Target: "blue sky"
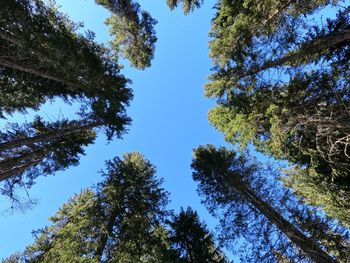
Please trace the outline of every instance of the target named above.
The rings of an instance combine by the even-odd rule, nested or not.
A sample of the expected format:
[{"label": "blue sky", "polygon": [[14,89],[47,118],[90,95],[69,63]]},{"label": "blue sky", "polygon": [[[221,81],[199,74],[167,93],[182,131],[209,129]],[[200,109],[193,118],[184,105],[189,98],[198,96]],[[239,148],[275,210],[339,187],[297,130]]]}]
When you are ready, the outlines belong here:
[{"label": "blue sky", "polygon": [[[165,178],[164,187],[170,194],[171,203],[168,207],[178,211],[180,207],[192,206],[213,230],[216,223],[201,204],[196,191],[196,184],[192,180],[190,166],[193,149],[199,145],[209,143],[224,146],[223,136],[215,131],[207,122],[207,112],[215,103],[204,97],[203,86],[210,72],[211,64],[208,48],[210,21],[214,13],[213,6],[215,1],[206,1],[202,8],[185,17],[180,9],[171,12],[166,5],[166,1],[142,1],[141,3],[143,9],[147,10],[159,21],[156,27],[158,40],[152,67],[142,71],[130,68],[128,61],[122,61],[125,66],[122,73],[133,81],[132,87],[134,98],[127,112],[134,119],[128,133],[120,140],[107,144],[102,133],[95,144],[86,149],[86,155],[81,158],[80,165],[58,173],[54,176],[41,177],[29,192],[31,197],[38,200],[38,204],[30,210],[24,213],[18,212],[10,213],[10,202],[0,197],[0,258],[5,257],[14,252],[22,250],[33,241],[31,231],[42,227],[48,224],[48,219],[69,197],[101,180],[97,171],[103,169],[105,160],[121,155],[126,152],[139,151],[157,167],[157,176]],[[103,22],[107,14],[105,10],[95,5],[93,0],[56,0],[73,21],[83,21],[86,29],[94,30],[98,43],[110,40],[107,27]],[[57,102],[51,105],[45,105],[38,113],[46,118],[57,119],[61,112],[67,117],[73,116],[73,110],[64,104]],[[22,120],[23,117],[16,116],[8,121]],[[33,113],[25,117],[29,120]]]}]

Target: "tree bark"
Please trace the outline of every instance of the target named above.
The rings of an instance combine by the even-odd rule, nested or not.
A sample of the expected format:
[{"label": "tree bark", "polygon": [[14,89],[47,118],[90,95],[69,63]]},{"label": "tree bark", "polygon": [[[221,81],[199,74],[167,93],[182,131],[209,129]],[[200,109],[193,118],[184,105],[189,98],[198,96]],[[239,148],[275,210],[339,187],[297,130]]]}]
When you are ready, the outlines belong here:
[{"label": "tree bark", "polygon": [[333,32],[328,35],[317,38],[307,43],[303,43],[299,49],[291,52],[280,58],[273,60],[266,61],[262,66],[254,66],[246,71],[238,74],[233,73],[233,77],[239,79],[253,75],[265,70],[276,67],[281,66],[287,63],[293,63],[299,59],[303,59],[306,55],[309,56],[323,51],[328,49],[333,46],[341,43],[350,40],[350,30],[344,30],[341,32]]},{"label": "tree bark", "polygon": [[307,255],[313,260],[318,263],[333,263],[337,262],[333,258],[320,248],[318,244],[314,241],[306,236],[300,231],[296,228],[288,221],[274,210],[270,205],[262,200],[252,191],[243,184],[240,180],[235,178],[231,176],[230,179],[233,187],[249,202],[258,210],[267,217],[269,221],[275,225],[296,245]]},{"label": "tree bark", "polygon": [[0,172],[0,182],[3,180],[8,179],[11,177],[15,176],[20,174],[30,167],[36,165],[42,161],[44,157],[44,154],[41,155],[43,156],[39,155],[37,158],[37,159],[32,160],[29,162],[14,168],[3,172]]},{"label": "tree bark", "polygon": [[64,84],[69,89],[73,91],[82,90],[82,86],[78,84],[62,79],[58,77],[52,76],[51,74],[35,69],[31,67],[26,67],[28,66],[18,64],[15,62],[1,58],[0,59],[0,65],[16,70],[31,74],[42,78],[51,80]]},{"label": "tree bark", "polygon": [[113,231],[113,227],[115,223],[115,220],[119,212],[119,208],[118,210],[117,207],[113,207],[109,213],[110,215],[108,219],[108,221],[106,225],[105,230],[102,234],[100,240],[99,240],[95,255],[95,257],[100,261],[98,262],[102,262],[102,259],[103,253],[107,244],[108,238],[112,233]]},{"label": "tree bark", "polygon": [[24,146],[27,146],[34,143],[50,141],[56,139],[66,136],[78,133],[85,131],[104,125],[104,122],[92,122],[80,126],[76,125],[72,125],[68,127],[62,128],[63,129],[53,131],[49,133],[44,134],[40,134],[36,136],[23,138],[12,141],[1,143],[0,144],[0,151],[10,150],[16,148]]}]

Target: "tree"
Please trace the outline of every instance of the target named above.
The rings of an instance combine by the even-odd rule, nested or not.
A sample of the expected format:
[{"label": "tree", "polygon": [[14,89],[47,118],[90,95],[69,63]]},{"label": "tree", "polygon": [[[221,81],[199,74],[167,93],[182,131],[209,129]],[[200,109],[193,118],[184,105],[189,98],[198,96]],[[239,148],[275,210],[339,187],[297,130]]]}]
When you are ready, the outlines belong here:
[{"label": "tree", "polygon": [[[243,155],[238,156],[233,152],[223,148],[217,149],[212,145],[198,147],[195,151],[192,164],[194,180],[199,182],[199,192],[204,198],[203,202],[207,205],[211,213],[217,216],[221,215],[222,239],[232,245],[233,241],[242,238],[252,242],[245,250],[245,259],[249,262],[253,261],[266,262],[275,261],[278,255],[284,255],[296,260],[306,257],[317,262],[335,262],[335,251],[327,253],[327,246],[307,229],[297,223],[295,211],[311,211],[307,206],[303,206],[287,191],[277,191],[282,187],[268,182],[277,182],[267,177],[269,172],[273,179],[277,177],[272,169],[264,170],[255,160],[250,160]],[[344,236],[347,243],[349,238]]]},{"label": "tree", "polygon": [[95,2],[112,12],[112,15],[106,20],[106,24],[110,26],[110,32],[114,39],[112,43],[112,46],[117,55],[120,54],[131,62],[131,65],[137,68],[142,69],[149,67],[154,56],[156,38],[154,27],[156,25],[157,21],[151,17],[149,13],[141,9],[140,5],[138,3],[131,0],[95,0]]},{"label": "tree", "polygon": [[66,169],[70,166],[78,164],[80,155],[85,153],[83,147],[93,143],[96,136],[91,123],[85,123],[82,121],[73,121],[63,120],[52,123],[43,121],[40,117],[36,117],[33,122],[21,126],[17,124],[10,125],[11,129],[9,129],[5,132],[0,132],[0,181],[2,185],[1,193],[9,197],[14,201],[16,199],[14,191],[16,186],[30,187],[38,176],[52,174],[57,171]]},{"label": "tree", "polygon": [[34,244],[27,247],[23,253],[15,253],[2,262],[65,262],[69,261],[78,262],[129,262],[176,263],[217,262],[224,263],[229,262],[222,252],[215,246],[212,235],[200,221],[196,212],[189,208],[170,218],[170,211],[165,208],[168,201],[168,194],[161,186],[162,180],[155,178],[155,167],[139,153],[126,153],[123,160],[116,158],[106,162],[106,171],[101,173],[105,180],[92,189],[85,189],[65,203],[54,216],[50,218],[51,225],[34,232],[35,238]]},{"label": "tree", "polygon": [[7,131],[1,132],[0,179],[4,185],[2,192],[14,199],[13,190],[15,185],[30,186],[37,176],[50,174],[56,171],[65,169],[72,165],[77,165],[79,161],[79,155],[84,153],[83,147],[93,143],[97,128],[103,129],[109,141],[114,137],[121,137],[130,121],[125,111],[132,97],[132,91],[126,86],[129,81],[119,73],[120,69],[109,50],[93,41],[93,33],[89,32],[84,36],[76,33],[79,26],[70,21],[66,16],[58,12],[55,6],[47,5],[38,0],[12,0],[1,3],[0,14],[2,18],[0,22],[0,112],[3,118],[5,113],[10,114],[16,111],[24,112],[30,108],[36,110],[49,99],[61,98],[69,102],[79,102],[81,106],[79,114],[80,120],[71,121],[65,120],[49,123],[37,117],[31,124],[11,125]]},{"label": "tree", "polygon": [[105,179],[96,186],[94,190],[90,189],[83,190],[80,194],[76,195],[60,208],[56,215],[50,218],[52,225],[35,232],[36,238],[34,244],[27,247],[25,252],[21,253],[19,262],[65,262],[69,261],[80,262],[173,262],[166,257],[168,248],[166,231],[162,225],[168,213],[164,206],[168,203],[167,194],[161,187],[161,181],[155,177],[155,167],[139,153],[124,154],[124,159],[115,158],[110,161],[106,162],[106,172],[102,172]]},{"label": "tree", "polygon": [[193,263],[227,263],[231,262],[225,257],[224,253],[220,251],[220,249],[216,247],[213,239],[213,235],[208,231],[206,225],[200,221],[198,214],[190,208],[186,210],[181,209],[178,215],[173,216],[172,221],[169,222],[170,230],[170,242],[182,261],[180,262]]},{"label": "tree", "polygon": [[320,181],[318,173],[295,167],[294,169],[290,169],[286,171],[287,176],[282,177],[282,181],[286,187],[290,187],[297,196],[306,203],[322,208],[330,217],[335,218],[346,227],[350,229],[350,222],[349,218],[350,208],[350,198],[348,192],[341,189],[331,182]]},{"label": "tree", "polygon": [[[228,142],[236,144],[243,148],[251,143],[260,151],[277,159],[283,159],[306,170],[291,180],[300,195],[308,199],[310,195],[305,188],[297,187],[303,182],[312,180],[313,192],[338,192],[348,196],[350,192],[350,156],[349,152],[350,124],[349,78],[350,8],[344,1],[290,1],[286,0],[256,1],[229,1],[223,0],[216,3],[217,12],[212,22],[210,49],[210,55],[214,62],[213,73],[210,77],[210,82],[205,86],[206,96],[217,99],[218,105],[209,112],[209,120],[215,128],[223,133]],[[344,199],[342,194],[336,197],[337,201],[329,202],[323,198],[318,201],[316,205],[327,206],[326,213],[340,220],[344,220],[338,212]]]},{"label": "tree", "polygon": [[93,41],[93,33],[89,32],[85,37],[75,32],[79,28],[53,7],[44,5],[42,1],[36,0],[9,0],[1,4],[0,41],[1,51],[0,55],[1,91],[0,98],[2,112],[11,113],[17,110],[23,111],[28,108],[36,109],[48,99],[60,97],[66,100],[74,99],[83,102],[91,108],[95,114],[103,116],[106,112],[120,110],[116,113],[123,113],[124,107],[132,97],[130,89],[126,87],[127,79],[119,74],[120,66],[112,60],[112,56],[106,48]]}]

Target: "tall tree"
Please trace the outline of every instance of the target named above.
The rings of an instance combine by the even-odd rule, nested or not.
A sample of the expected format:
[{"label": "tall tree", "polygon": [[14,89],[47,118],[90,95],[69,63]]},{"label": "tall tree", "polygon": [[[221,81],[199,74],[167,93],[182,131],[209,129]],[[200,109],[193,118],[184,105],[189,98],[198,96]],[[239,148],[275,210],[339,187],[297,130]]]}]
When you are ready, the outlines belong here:
[{"label": "tall tree", "polygon": [[[210,49],[210,55],[214,62],[213,73],[209,78],[210,82],[205,86],[206,96],[217,99],[218,105],[209,114],[209,119],[215,128],[224,133],[227,140],[244,148],[251,142],[258,150],[275,158],[286,160],[306,169],[292,180],[300,196],[310,200],[310,192],[339,192],[338,196],[333,194],[334,202],[326,201],[327,197],[318,200],[317,205],[328,206],[326,210],[329,215],[341,220],[340,216],[341,204],[350,194],[350,155],[349,151],[350,123],[349,79],[350,9],[346,1],[331,1],[327,0],[307,1],[272,0],[264,1],[239,1],[219,0],[215,7],[217,12],[212,22]],[[298,187],[306,181],[313,182],[307,187]],[[169,2],[171,8],[175,7],[180,1]]]},{"label": "tall tree", "polygon": [[131,92],[126,86],[127,80],[119,74],[120,66],[114,61],[109,51],[101,45],[96,44],[93,40],[93,33],[89,33],[85,36],[79,35],[76,31],[78,27],[65,16],[57,11],[55,7],[46,5],[40,0],[9,0],[1,3],[0,42],[1,49],[0,56],[0,70],[1,90],[0,99],[2,112],[11,113],[17,110],[23,111],[27,108],[36,109],[48,99],[60,97],[66,100],[75,99],[82,101],[99,114],[104,115],[109,109],[123,111],[124,107],[132,97]]},{"label": "tall tree", "polygon": [[[251,242],[245,250],[245,260],[250,261],[268,262],[275,259],[280,254],[296,260],[306,257],[316,262],[335,262],[335,251],[327,252],[327,246],[307,229],[297,223],[295,210],[302,211],[295,199],[291,199],[291,194],[287,191],[278,191],[278,184],[271,185],[267,172],[271,173],[276,180],[274,173],[271,169],[265,170],[255,161],[243,156],[238,156],[233,152],[222,148],[218,149],[209,145],[204,147],[200,147],[195,150],[195,157],[192,164],[194,180],[199,181],[199,193],[204,197],[204,202],[212,213],[217,216],[221,215],[221,223],[223,231],[222,238],[232,245],[234,241],[242,237]],[[302,210],[312,211],[304,205]],[[349,238],[344,235],[345,240]]]},{"label": "tall tree", "polygon": [[63,120],[52,123],[43,121],[40,117],[36,117],[32,123],[26,124],[21,126],[17,124],[10,125],[10,128],[5,132],[0,132],[0,181],[2,186],[1,193],[4,194],[14,200],[16,199],[14,194],[15,186],[21,186],[30,187],[38,176],[52,174],[59,170],[64,170],[70,166],[79,164],[79,155],[84,154],[83,147],[93,143],[96,136],[93,130],[94,126],[90,123],[85,123],[82,121],[73,121]]},{"label": "tall tree", "polygon": [[162,225],[168,212],[165,208],[167,201],[167,193],[161,188],[161,181],[155,177],[155,167],[139,153],[124,154],[124,159],[115,158],[106,163],[106,172],[102,173],[105,179],[95,187],[95,190],[87,189],[75,196],[62,206],[55,216],[50,218],[52,225],[37,231],[35,243],[27,248],[19,257],[18,262],[122,262],[173,262],[165,257],[172,255],[167,253],[168,248],[166,231]]},{"label": "tall tree", "polygon": [[66,16],[58,12],[55,6],[45,4],[39,0],[11,0],[0,3],[0,47],[0,113],[10,114],[16,111],[24,111],[29,108],[36,109],[49,99],[61,98],[70,102],[79,102],[81,106],[79,114],[80,120],[72,121],[65,120],[49,123],[37,118],[31,124],[11,125],[9,130],[1,132],[0,179],[4,184],[2,191],[12,197],[14,185],[31,185],[36,177],[40,175],[46,175],[78,163],[80,154],[84,152],[83,147],[92,143],[95,137],[96,128],[102,128],[110,141],[113,137],[120,137],[125,131],[125,126],[131,122],[125,111],[133,94],[127,86],[128,80],[120,74],[120,67],[109,50],[93,41],[93,33],[89,32],[86,36],[76,33],[79,26],[70,21]]},{"label": "tall tree", "polygon": [[169,222],[170,230],[170,240],[173,248],[178,254],[181,261],[185,263],[228,263],[230,262],[224,254],[219,248],[215,246],[213,236],[207,229],[206,225],[200,221],[198,214],[189,207],[185,210],[181,209],[180,214],[173,216],[172,221]]},{"label": "tall tree", "polygon": [[112,15],[106,20],[106,24],[110,26],[110,32],[114,39],[112,42],[112,48],[116,51],[116,55],[120,54],[131,62],[131,65],[137,68],[142,69],[149,67],[154,56],[155,46],[157,39],[154,28],[157,22],[147,11],[142,10],[139,3],[131,0],[95,0],[95,2],[112,12]]},{"label": "tall tree", "polygon": [[171,211],[164,208],[168,201],[167,193],[161,186],[162,180],[157,179],[155,175],[155,167],[139,153],[129,153],[124,155],[124,159],[115,158],[106,163],[106,171],[102,173],[105,179],[93,189],[85,189],[65,203],[55,215],[50,218],[51,225],[34,232],[35,242],[22,253],[15,253],[1,262],[117,262],[126,263],[130,262],[155,263],[227,263],[231,262],[215,244],[212,235],[200,220],[196,212],[189,208],[170,218]]}]

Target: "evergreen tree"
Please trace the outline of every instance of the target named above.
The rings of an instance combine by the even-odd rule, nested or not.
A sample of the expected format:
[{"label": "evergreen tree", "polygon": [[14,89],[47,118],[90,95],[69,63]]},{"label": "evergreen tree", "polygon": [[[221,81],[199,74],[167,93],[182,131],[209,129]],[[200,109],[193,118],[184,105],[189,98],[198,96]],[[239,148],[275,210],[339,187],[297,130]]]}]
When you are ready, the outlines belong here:
[{"label": "evergreen tree", "polygon": [[[327,233],[327,237],[317,235],[304,225],[300,224],[300,218],[308,220],[305,214],[317,215],[317,212],[295,200],[290,192],[285,190],[275,181],[280,174],[270,168],[266,170],[254,160],[249,159],[243,155],[238,156],[233,152],[223,148],[217,149],[211,145],[195,149],[195,157],[192,164],[194,180],[199,182],[199,192],[203,197],[203,201],[213,215],[219,216],[222,229],[221,239],[232,248],[236,245],[235,240],[241,242],[244,237],[242,260],[249,262],[255,261],[264,262],[269,262],[286,257],[296,261],[309,259],[318,262],[334,262],[343,260],[341,255],[338,259],[333,258],[342,253],[329,244],[331,239],[340,247],[346,245],[349,250],[349,240],[347,230],[338,225],[339,229],[331,228],[329,221],[319,224],[335,232],[333,236]],[[340,242],[338,236],[345,240]]]},{"label": "evergreen tree", "polygon": [[155,177],[155,167],[139,153],[125,154],[123,160],[116,158],[106,163],[106,172],[101,173],[106,179],[95,187],[95,191],[88,189],[75,196],[60,208],[56,215],[50,218],[52,225],[35,232],[36,238],[35,243],[27,247],[24,253],[20,254],[18,262],[119,262],[123,263],[146,262],[173,262],[167,258],[172,253],[166,253],[169,249],[166,230],[162,225],[168,213],[164,206],[168,203],[167,194],[161,187],[161,181]]},{"label": "evergreen tree", "polygon": [[201,223],[196,212],[189,208],[170,218],[170,211],[166,210],[165,206],[168,202],[167,193],[161,186],[162,180],[155,178],[155,167],[139,153],[129,153],[124,155],[124,159],[115,158],[106,163],[106,171],[102,173],[105,179],[93,189],[85,189],[65,203],[55,215],[50,218],[51,225],[34,232],[35,242],[22,253],[15,253],[2,261],[7,263],[14,262],[108,262],[133,263],[137,262],[150,263],[226,263],[230,262],[220,250],[215,246],[212,234],[207,229],[204,223]]},{"label": "evergreen tree", "polygon": [[112,111],[119,114],[123,113],[124,107],[132,97],[130,89],[126,88],[127,80],[119,74],[120,66],[112,60],[112,56],[106,48],[93,42],[93,33],[89,32],[86,36],[79,35],[76,31],[78,27],[53,7],[44,5],[43,1],[35,0],[9,0],[1,3],[0,10],[0,44],[1,48],[0,59],[0,74],[1,86],[0,100],[2,113],[11,113],[17,110],[23,111],[28,108],[36,109],[48,99],[60,97],[66,100],[74,99],[82,102],[93,110],[96,115],[104,116],[107,112]]},{"label": "evergreen tree", "polygon": [[95,0],[95,2],[112,12],[112,15],[107,19],[106,24],[110,26],[110,32],[114,39],[112,43],[112,46],[117,55],[120,54],[131,62],[131,65],[137,68],[144,69],[151,65],[151,61],[154,57],[155,43],[157,40],[155,33],[154,27],[157,22],[149,13],[141,9],[140,5],[138,3],[131,0]]},{"label": "evergreen tree", "polygon": [[198,214],[190,208],[186,210],[181,209],[180,213],[173,218],[169,223],[171,234],[170,238],[172,246],[179,256],[181,262],[188,263],[227,263],[231,262],[225,256],[215,245],[212,234],[207,229],[206,225],[200,221]]},{"label": "evergreen tree", "polygon": [[[214,62],[213,73],[210,77],[210,81],[205,88],[207,97],[217,98],[218,106],[209,112],[209,119],[213,126],[223,133],[228,141],[245,148],[250,142],[260,151],[277,159],[283,159],[306,169],[290,180],[289,186],[295,189],[298,194],[309,202],[326,208],[328,215],[344,221],[344,215],[339,211],[343,209],[350,192],[350,163],[349,140],[350,136],[349,65],[350,21],[349,13],[350,9],[346,1],[330,1],[326,0],[304,1],[271,0],[265,1],[237,1],[219,0],[215,7],[217,12],[212,22],[210,49],[210,55]],[[311,199],[312,192],[325,193],[322,198],[315,202]],[[173,8],[179,1],[174,1],[169,4]],[[310,182],[307,187],[299,187],[306,182]],[[331,196],[335,201],[330,201]]]},{"label": "evergreen tree", "polygon": [[6,113],[10,114],[16,111],[25,112],[27,108],[36,109],[49,99],[61,98],[69,102],[79,102],[81,106],[79,114],[80,120],[72,121],[64,120],[51,123],[45,122],[39,118],[35,119],[33,123],[21,125],[11,125],[7,131],[1,132],[0,149],[0,180],[3,184],[2,193],[6,194],[13,199],[13,190],[15,185],[30,186],[38,175],[46,175],[78,164],[80,154],[84,153],[83,147],[92,143],[95,138],[95,132],[97,128],[103,129],[109,141],[114,137],[120,137],[125,131],[125,126],[130,123],[130,118],[126,116],[125,109],[132,97],[131,91],[126,85],[129,81],[119,73],[120,67],[109,50],[93,41],[93,35],[90,31],[85,37],[76,32],[79,26],[70,21],[66,16],[58,12],[55,6],[45,4],[39,0],[11,0],[0,3],[0,44],[1,48],[0,57],[0,114]]},{"label": "evergreen tree", "polygon": [[70,166],[79,164],[79,155],[84,154],[83,147],[93,143],[96,136],[91,123],[85,123],[82,121],[73,121],[63,120],[52,123],[43,121],[40,117],[36,117],[32,123],[26,124],[21,126],[17,124],[10,125],[11,129],[9,129],[5,132],[0,132],[0,181],[2,185],[1,193],[9,197],[13,200],[15,199],[14,191],[16,185],[30,187],[38,176],[52,174],[57,171],[66,169]]}]

